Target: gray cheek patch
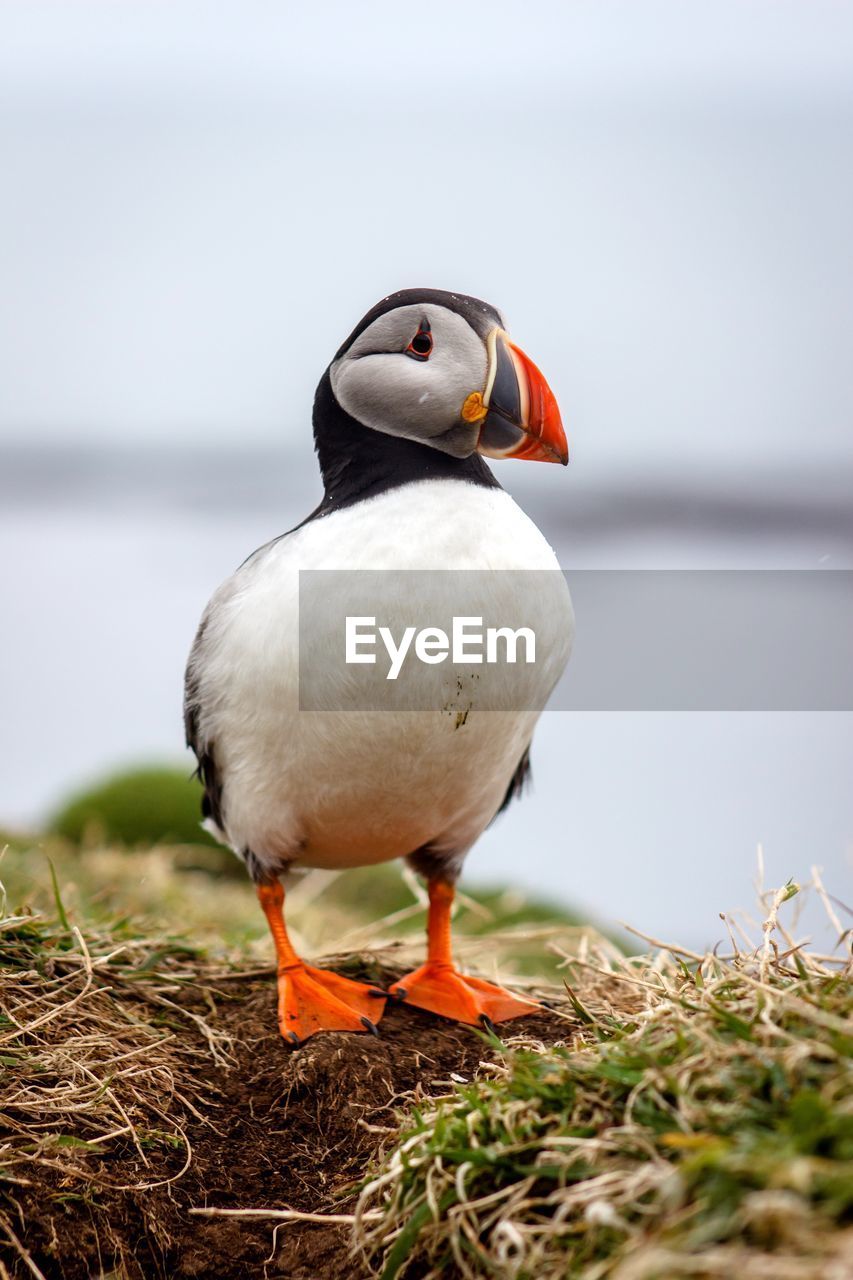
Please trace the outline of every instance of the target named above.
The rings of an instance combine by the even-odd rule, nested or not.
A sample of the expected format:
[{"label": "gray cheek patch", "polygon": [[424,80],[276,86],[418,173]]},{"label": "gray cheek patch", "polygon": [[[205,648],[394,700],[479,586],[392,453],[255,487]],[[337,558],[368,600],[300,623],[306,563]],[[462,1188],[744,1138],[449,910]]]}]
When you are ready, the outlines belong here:
[{"label": "gray cheek patch", "polygon": [[[350,350],[331,367],[332,390],[341,407],[361,424],[383,433],[414,439],[457,457],[467,456],[475,450],[479,433],[478,425],[465,423],[460,416],[463,402],[472,391],[484,389],[487,371],[487,356],[484,343],[464,318],[440,306],[423,307],[412,306],[398,309],[383,316],[361,334]],[[425,318],[433,335],[433,351],[427,361],[416,361],[403,353]]]}]

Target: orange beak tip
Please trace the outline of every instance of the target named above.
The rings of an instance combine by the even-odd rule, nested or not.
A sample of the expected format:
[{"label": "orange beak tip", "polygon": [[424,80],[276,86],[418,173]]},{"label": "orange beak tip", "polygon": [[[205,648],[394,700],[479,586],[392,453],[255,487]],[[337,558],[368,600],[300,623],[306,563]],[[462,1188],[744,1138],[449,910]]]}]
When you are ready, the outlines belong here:
[{"label": "orange beak tip", "polygon": [[[487,457],[550,462],[567,465],[569,458],[568,446],[557,401],[543,374],[530,358],[501,331],[493,331],[490,348],[493,372],[483,402],[487,410],[481,432],[479,450]],[[470,396],[462,416],[470,420],[474,405],[469,406]]]}]

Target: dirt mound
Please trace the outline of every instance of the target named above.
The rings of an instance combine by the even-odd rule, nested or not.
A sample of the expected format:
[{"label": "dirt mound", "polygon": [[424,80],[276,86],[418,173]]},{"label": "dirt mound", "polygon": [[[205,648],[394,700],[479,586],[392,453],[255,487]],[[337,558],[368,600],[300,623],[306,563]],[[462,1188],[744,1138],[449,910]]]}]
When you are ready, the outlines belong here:
[{"label": "dirt mound", "polygon": [[[357,1187],[373,1157],[396,1133],[395,1110],[404,1094],[426,1097],[446,1091],[452,1076],[470,1078],[490,1052],[489,1043],[475,1031],[403,1006],[390,1006],[381,1024],[381,1036],[320,1035],[293,1052],[284,1046],[275,1028],[273,977],[231,977],[172,997],[175,1005],[204,1016],[206,1026],[230,1040],[228,1065],[176,1050],[162,1104],[164,1130],[176,1119],[185,1138],[158,1166],[154,1186],[147,1182],[143,1146],[129,1141],[92,1153],[81,1149],[76,1175],[62,1161],[39,1160],[7,1193],[15,1211],[8,1218],[7,1275],[41,1274],[47,1279],[88,1280],[93,1276],[218,1278],[287,1274],[295,1280],[368,1275],[350,1253],[350,1226],[197,1215],[197,1209],[289,1209],[312,1213],[351,1213]],[[552,1043],[562,1040],[571,1026],[556,1010],[502,1027]],[[365,979],[392,981],[399,972],[372,968]],[[181,1036],[203,1038],[197,1024]],[[83,1169],[92,1171],[87,1186]]]}]

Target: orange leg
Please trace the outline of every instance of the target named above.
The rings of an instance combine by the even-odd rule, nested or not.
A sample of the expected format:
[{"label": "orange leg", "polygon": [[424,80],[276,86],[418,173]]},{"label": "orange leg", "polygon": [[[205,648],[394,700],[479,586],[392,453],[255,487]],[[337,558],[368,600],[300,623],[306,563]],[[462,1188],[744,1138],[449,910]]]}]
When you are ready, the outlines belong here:
[{"label": "orange leg", "polygon": [[427,963],[389,988],[389,994],[412,1005],[470,1025],[496,1023],[535,1012],[540,1006],[534,1002],[516,996],[499,986],[476,978],[461,975],[453,962],[451,942],[451,911],[455,893],[453,885],[440,879],[429,881],[429,909],[427,931]]},{"label": "orange leg", "polygon": [[279,882],[258,885],[257,894],[274,940],[278,965],[278,1022],[282,1036],[291,1043],[298,1044],[317,1032],[325,1030],[367,1031],[376,1032],[376,1024],[384,1011],[384,1003],[377,999],[373,988],[333,973],[306,965],[295,952],[288,936],[283,913],[284,891]]}]

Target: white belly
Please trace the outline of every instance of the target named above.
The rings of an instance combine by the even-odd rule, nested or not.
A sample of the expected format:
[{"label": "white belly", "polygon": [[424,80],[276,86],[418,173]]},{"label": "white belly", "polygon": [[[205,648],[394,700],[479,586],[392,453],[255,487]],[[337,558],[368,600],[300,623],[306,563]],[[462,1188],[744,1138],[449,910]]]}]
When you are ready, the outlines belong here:
[{"label": "white belly", "polygon": [[[573,634],[572,605],[553,552],[535,526],[503,491],[445,480],[410,484],[313,522],[258,553],[222,587],[212,601],[196,671],[200,687],[200,737],[212,743],[223,786],[223,823],[228,841],[239,854],[250,849],[262,864],[341,868],[401,857],[425,845],[459,856],[477,839],[500,805],[545,700],[568,660]],[[482,668],[464,689],[454,676],[436,710],[348,710],[346,679],[330,688],[329,711],[299,710],[298,597],[300,569],[485,570],[549,570],[532,576],[527,612],[537,636],[537,661],[532,668]],[[515,710],[483,710],[483,699],[494,692],[494,681],[526,680]],[[412,616],[406,600],[390,598],[386,622],[397,636]],[[518,607],[519,576],[506,581]],[[340,668],[330,666],[330,686]]]}]

